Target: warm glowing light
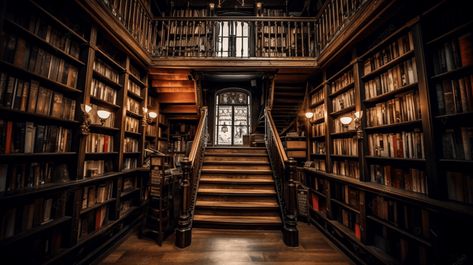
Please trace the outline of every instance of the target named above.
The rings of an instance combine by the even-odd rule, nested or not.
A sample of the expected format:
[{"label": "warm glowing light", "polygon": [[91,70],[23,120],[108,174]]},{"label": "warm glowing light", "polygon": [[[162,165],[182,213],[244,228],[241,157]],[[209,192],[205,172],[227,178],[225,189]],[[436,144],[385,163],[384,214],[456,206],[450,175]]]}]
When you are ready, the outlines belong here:
[{"label": "warm glowing light", "polygon": [[148,113],[149,118],[154,119],[159,115],[155,112],[152,111]]},{"label": "warm glowing light", "polygon": [[92,107],[90,105],[86,104],[81,104],[82,111],[86,113],[89,113],[92,109]]},{"label": "warm glowing light", "polygon": [[340,118],[340,122],[344,125],[347,125],[351,123],[353,119],[352,117],[345,116]]},{"label": "warm glowing light", "polygon": [[212,11],[215,7],[215,4],[213,3],[209,3],[209,7]]},{"label": "warm glowing light", "polygon": [[148,111],[148,108],[144,107],[142,109],[144,114],[145,112],[145,115]]},{"label": "warm glowing light", "polygon": [[262,3],[261,2],[257,2],[256,4],[256,8],[261,9],[262,7]]},{"label": "warm glowing light", "polygon": [[305,113],[305,117],[308,119],[311,119],[314,115],[314,113],[310,111],[308,111]]},{"label": "warm glowing light", "polygon": [[102,120],[105,120],[109,118],[111,114],[112,113],[106,110],[98,110],[97,113],[98,117]]},{"label": "warm glowing light", "polygon": [[361,119],[363,115],[363,111],[357,111],[359,112],[355,112],[354,115],[355,119]]}]

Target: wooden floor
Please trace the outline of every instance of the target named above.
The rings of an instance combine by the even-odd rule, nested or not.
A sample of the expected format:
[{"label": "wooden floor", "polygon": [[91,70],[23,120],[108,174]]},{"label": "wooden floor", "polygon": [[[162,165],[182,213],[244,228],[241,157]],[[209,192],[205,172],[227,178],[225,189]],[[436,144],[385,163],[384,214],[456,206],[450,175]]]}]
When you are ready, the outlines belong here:
[{"label": "wooden floor", "polygon": [[145,265],[158,264],[175,265],[180,264],[209,265],[273,264],[302,265],[315,264],[320,265],[325,264],[330,265],[353,264],[341,251],[337,249],[315,228],[301,222],[298,226],[300,235],[300,246],[296,248],[291,248],[284,245],[280,231],[252,231],[230,230],[217,230],[197,228],[193,230],[193,241],[191,246],[185,249],[179,249],[174,246],[174,237],[170,236],[160,248],[154,241],[147,239],[140,239],[134,234],[128,238],[114,251],[102,261],[101,265],[117,264],[122,265]]}]

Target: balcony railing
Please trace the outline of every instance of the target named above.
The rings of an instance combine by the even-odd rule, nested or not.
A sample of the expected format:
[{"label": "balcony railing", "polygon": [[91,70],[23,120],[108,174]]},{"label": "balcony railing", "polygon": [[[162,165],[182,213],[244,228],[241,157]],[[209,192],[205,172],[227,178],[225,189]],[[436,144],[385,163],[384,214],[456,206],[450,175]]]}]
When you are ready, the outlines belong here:
[{"label": "balcony railing", "polygon": [[365,3],[371,0],[327,0],[316,17],[308,18],[280,17],[182,17],[154,18],[148,7],[144,5],[142,0],[97,0],[127,29],[130,34],[140,45],[146,51],[152,56],[163,58],[184,57],[229,58],[316,58],[349,23]]}]

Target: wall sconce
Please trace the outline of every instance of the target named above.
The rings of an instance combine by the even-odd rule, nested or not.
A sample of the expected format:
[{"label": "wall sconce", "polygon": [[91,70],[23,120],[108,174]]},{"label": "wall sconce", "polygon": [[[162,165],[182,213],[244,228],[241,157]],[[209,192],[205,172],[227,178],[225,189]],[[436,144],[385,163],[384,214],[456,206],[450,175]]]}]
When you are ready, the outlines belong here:
[{"label": "wall sconce", "polygon": [[83,113],[82,119],[81,130],[81,134],[84,135],[88,135],[90,130],[89,128],[91,121],[89,115],[89,114],[92,109],[92,108],[90,105],[86,104],[81,104],[81,109]]},{"label": "wall sconce", "polygon": [[142,125],[144,126],[153,122],[154,119],[157,118],[158,114],[156,112],[152,111],[148,111],[148,108],[144,107],[143,108],[144,117],[143,115],[143,121]]},{"label": "wall sconce", "polygon": [[111,112],[110,112],[106,110],[98,110],[97,112],[97,116],[98,116],[100,120],[102,125],[104,125],[104,122],[111,116]]},{"label": "wall sconce", "polygon": [[355,123],[355,127],[357,134],[357,138],[359,139],[363,139],[363,132],[361,128],[361,123],[363,115],[363,111],[358,111],[353,114],[353,117],[349,116],[344,116],[340,118],[340,122],[341,122],[343,126],[347,126],[350,124],[354,121]]},{"label": "wall sconce", "polygon": [[307,119],[311,119],[314,115],[314,113],[312,111],[308,110],[305,112],[305,116]]}]

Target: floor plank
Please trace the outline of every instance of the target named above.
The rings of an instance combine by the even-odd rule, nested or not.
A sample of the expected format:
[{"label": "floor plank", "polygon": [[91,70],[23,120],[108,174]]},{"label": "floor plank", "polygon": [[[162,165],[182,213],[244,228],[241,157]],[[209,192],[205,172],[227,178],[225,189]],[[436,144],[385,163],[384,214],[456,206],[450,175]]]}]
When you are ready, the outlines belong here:
[{"label": "floor plank", "polygon": [[180,249],[174,246],[174,236],[170,236],[160,248],[152,239],[139,239],[136,234],[132,234],[115,250],[99,264],[104,265],[126,265],[130,264],[141,265],[161,264],[172,265],[184,264],[203,265],[242,265],[247,264],[266,265],[270,264],[283,265],[344,265],[353,264],[342,252],[337,249],[315,228],[301,222],[298,226],[300,237],[300,246],[293,248],[284,245],[280,231],[253,231],[231,230],[193,229],[192,245],[184,249]]}]

